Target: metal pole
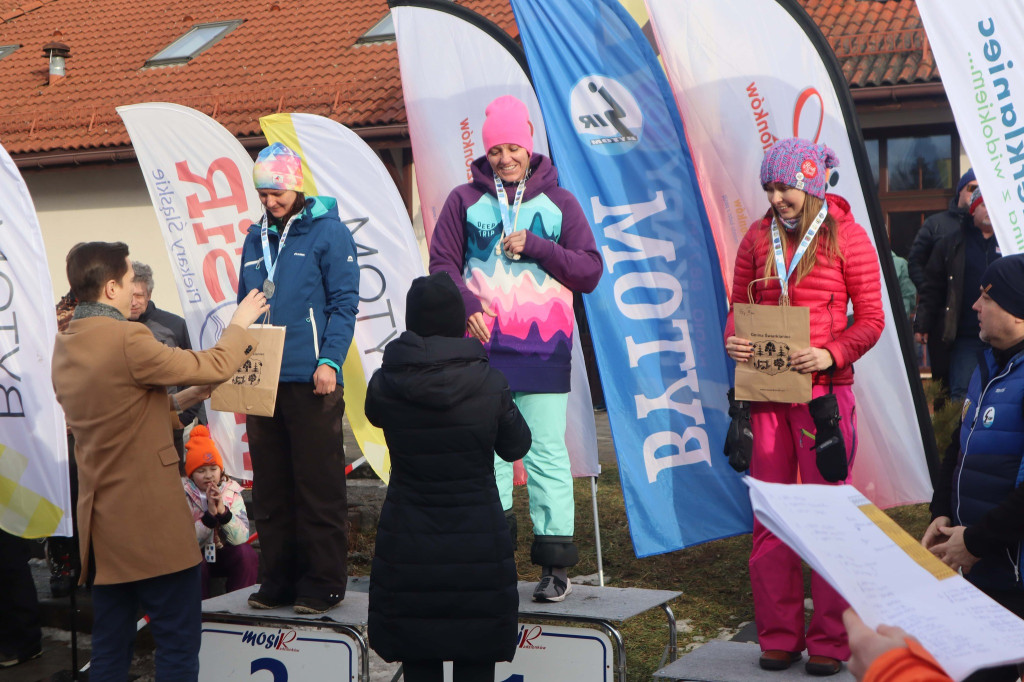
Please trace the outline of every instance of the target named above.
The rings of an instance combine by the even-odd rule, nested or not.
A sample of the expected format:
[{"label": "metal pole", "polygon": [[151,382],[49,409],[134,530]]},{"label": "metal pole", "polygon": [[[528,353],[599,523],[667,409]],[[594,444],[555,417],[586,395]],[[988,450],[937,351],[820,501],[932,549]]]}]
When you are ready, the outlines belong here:
[{"label": "metal pole", "polygon": [[603,563],[599,523],[597,497],[597,478],[595,475],[591,480],[592,504],[593,510],[597,565],[598,569],[599,586],[604,587],[605,585],[603,569]]},{"label": "metal pole", "polygon": [[69,595],[70,617],[71,670],[71,680],[79,680],[77,641],[77,605],[76,594],[78,587],[78,572],[72,568],[71,573],[71,586]]}]

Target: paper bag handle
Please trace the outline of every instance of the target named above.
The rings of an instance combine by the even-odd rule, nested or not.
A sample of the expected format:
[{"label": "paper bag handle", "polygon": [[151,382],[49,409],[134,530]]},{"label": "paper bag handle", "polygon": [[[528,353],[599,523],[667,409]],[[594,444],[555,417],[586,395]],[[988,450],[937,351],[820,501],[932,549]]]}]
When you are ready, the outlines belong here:
[{"label": "paper bag handle", "polygon": [[[747,286],[748,301],[751,305],[755,303],[754,299],[753,288],[757,282],[773,280],[779,280],[781,283],[781,278],[777,276],[768,276],[770,277],[765,277],[753,279],[749,282]],[[790,305],[790,300],[788,296],[784,295],[780,295],[778,306],[786,306]]]}]

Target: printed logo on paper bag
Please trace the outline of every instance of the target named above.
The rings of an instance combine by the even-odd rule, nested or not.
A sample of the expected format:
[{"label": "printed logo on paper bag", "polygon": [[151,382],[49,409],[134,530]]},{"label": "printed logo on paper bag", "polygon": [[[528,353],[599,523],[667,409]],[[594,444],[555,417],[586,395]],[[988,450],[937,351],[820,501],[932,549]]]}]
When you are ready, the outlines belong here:
[{"label": "printed logo on paper bag", "polygon": [[762,373],[773,376],[790,370],[789,354],[791,348],[785,343],[769,340],[767,341],[757,341],[753,343],[754,350],[753,363],[754,369]]},{"label": "printed logo on paper bag", "polygon": [[595,75],[582,78],[573,88],[570,95],[570,112],[578,135],[589,144],[591,149],[606,155],[616,155],[628,152],[638,144],[643,128],[643,114],[635,98],[621,83],[611,78]]},{"label": "printed logo on paper bag", "polygon": [[258,387],[261,382],[261,377],[263,365],[263,361],[248,357],[243,364],[232,378],[230,382],[234,385],[246,385],[252,387]]}]

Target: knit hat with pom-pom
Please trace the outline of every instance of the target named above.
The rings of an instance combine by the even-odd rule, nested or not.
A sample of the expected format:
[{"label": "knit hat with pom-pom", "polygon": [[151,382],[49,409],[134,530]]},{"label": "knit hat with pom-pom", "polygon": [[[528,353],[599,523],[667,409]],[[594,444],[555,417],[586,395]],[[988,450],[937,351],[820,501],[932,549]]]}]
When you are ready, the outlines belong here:
[{"label": "knit hat with pom-pom", "polygon": [[825,199],[828,171],[839,166],[839,161],[834,151],[825,145],[815,144],[802,138],[788,138],[778,142],[768,150],[761,165],[760,180],[762,186],[778,182],[803,191],[820,199]]},{"label": "knit hat with pom-pom", "polygon": [[223,471],[223,460],[212,438],[207,426],[199,424],[192,428],[189,439],[186,445],[186,459],[185,468],[186,476],[191,477],[194,471],[204,465],[216,465]]}]

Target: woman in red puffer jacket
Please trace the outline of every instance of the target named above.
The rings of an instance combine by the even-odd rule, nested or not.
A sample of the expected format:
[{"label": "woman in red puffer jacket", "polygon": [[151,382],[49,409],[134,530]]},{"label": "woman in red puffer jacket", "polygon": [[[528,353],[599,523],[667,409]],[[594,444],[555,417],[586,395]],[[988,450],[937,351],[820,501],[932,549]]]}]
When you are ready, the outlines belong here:
[{"label": "woman in red puffer jacket", "polygon": [[[852,365],[878,341],[884,325],[878,256],[864,229],[853,220],[847,200],[825,192],[829,171],[839,165],[833,150],[795,137],[778,142],[767,152],[759,175],[771,206],[766,215],[750,227],[737,251],[731,303],[748,303],[748,284],[755,303],[777,306],[785,288],[791,305],[809,308],[811,347],[794,351],[789,358],[793,371],[812,375],[812,400],[810,404],[756,402],[751,405],[751,427],[754,437],[750,474],[760,480],[781,483],[844,482],[855,456],[857,440]],[[760,664],[763,669],[782,670],[800,659],[805,646],[810,656],[806,672],[824,676],[838,672],[850,653],[841,616],[847,604],[822,578],[812,573],[813,614],[805,635],[803,582],[799,558],[755,519],[750,567],[756,621],[762,653]],[[815,452],[815,414],[821,425],[823,413],[831,414],[831,425],[842,433],[842,442],[830,451]],[[737,362],[748,362],[754,354],[751,341],[735,336],[732,311],[725,332],[727,353]],[[853,323],[848,326],[847,307],[853,301]]]}]

